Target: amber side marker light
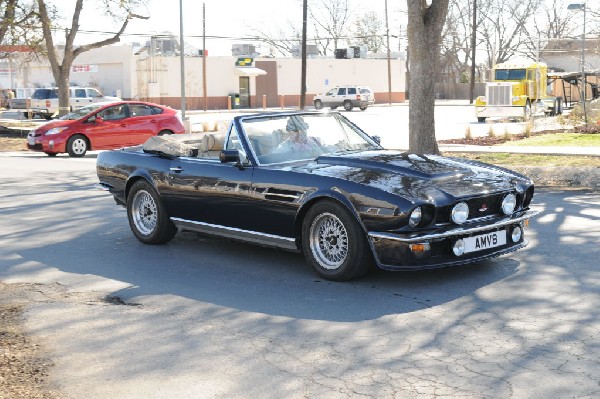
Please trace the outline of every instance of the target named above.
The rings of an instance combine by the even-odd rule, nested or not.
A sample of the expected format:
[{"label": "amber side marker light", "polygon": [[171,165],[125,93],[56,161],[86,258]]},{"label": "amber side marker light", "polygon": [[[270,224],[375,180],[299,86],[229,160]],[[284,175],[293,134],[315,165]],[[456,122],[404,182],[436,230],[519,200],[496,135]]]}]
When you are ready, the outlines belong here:
[{"label": "amber side marker light", "polygon": [[529,225],[529,219],[525,220],[523,223],[523,227],[528,227]]},{"label": "amber side marker light", "polygon": [[430,245],[427,243],[420,243],[416,244],[410,244],[410,248],[412,252],[416,253],[420,253],[429,251],[430,249]]}]

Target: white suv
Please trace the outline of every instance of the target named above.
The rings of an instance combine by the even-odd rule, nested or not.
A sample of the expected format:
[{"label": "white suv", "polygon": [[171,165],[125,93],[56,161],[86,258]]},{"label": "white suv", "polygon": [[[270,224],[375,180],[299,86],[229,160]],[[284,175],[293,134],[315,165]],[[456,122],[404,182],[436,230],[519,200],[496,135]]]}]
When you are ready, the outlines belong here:
[{"label": "white suv", "polygon": [[367,109],[367,107],[374,104],[374,97],[373,93],[369,88],[362,86],[348,85],[350,86],[337,86],[328,91],[327,93],[314,96],[313,101],[314,107],[319,110],[325,106],[335,109],[340,106],[343,106],[346,111],[351,111],[354,107],[358,107],[363,111]]},{"label": "white suv", "polygon": [[[47,120],[58,113],[58,88],[54,87],[52,88],[36,88],[31,97],[30,108],[32,114],[38,114]],[[117,101],[122,101],[117,97],[104,96],[96,88],[88,87],[69,87],[69,95],[70,111],[96,102]]]}]

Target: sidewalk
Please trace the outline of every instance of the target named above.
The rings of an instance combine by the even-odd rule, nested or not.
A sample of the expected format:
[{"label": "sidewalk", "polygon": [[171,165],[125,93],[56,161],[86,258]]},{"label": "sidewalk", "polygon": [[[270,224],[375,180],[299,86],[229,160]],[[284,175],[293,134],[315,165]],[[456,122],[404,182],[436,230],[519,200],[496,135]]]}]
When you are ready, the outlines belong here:
[{"label": "sidewalk", "polygon": [[503,153],[526,154],[551,155],[564,155],[587,156],[596,156],[600,157],[600,147],[561,147],[557,146],[539,147],[511,146],[498,145],[494,146],[462,145],[463,144],[440,144],[438,149],[442,152],[456,152],[479,153]]}]

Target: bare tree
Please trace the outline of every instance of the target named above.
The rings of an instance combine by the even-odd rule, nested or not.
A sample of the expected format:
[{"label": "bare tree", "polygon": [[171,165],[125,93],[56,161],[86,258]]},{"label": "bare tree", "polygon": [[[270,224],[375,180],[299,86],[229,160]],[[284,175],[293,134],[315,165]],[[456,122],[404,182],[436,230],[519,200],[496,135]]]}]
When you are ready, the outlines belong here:
[{"label": "bare tree", "polygon": [[408,36],[410,65],[410,76],[409,87],[410,93],[409,116],[409,150],[415,153],[424,154],[439,153],[435,132],[434,108],[435,104],[435,84],[436,67],[439,63],[440,45],[442,38],[441,34],[448,10],[449,0],[407,0],[408,12]]},{"label": "bare tree", "polygon": [[318,39],[317,41],[322,55],[327,55],[332,44],[334,50],[337,49],[340,39],[347,38],[350,31],[353,12],[350,8],[349,4],[349,0],[319,0],[311,2],[309,9],[309,15]]},{"label": "bare tree", "polygon": [[17,0],[0,0],[0,42],[4,45],[25,45],[32,49],[37,49],[43,39],[39,31],[39,22],[33,6],[28,2]]},{"label": "bare tree", "polygon": [[52,31],[54,27],[48,5],[45,0],[37,0],[39,18],[41,22],[46,49],[52,72],[58,88],[59,96],[59,114],[64,116],[69,110],[69,80],[71,68],[74,60],[77,56],[87,51],[119,42],[121,35],[125,30],[130,20],[134,18],[149,18],[133,13],[133,7],[144,2],[144,0],[104,0],[100,5],[104,10],[106,15],[110,17],[115,21],[122,21],[120,28],[113,36],[107,39],[79,46],[75,46],[74,42],[80,27],[79,20],[85,0],[76,0],[75,7],[72,17],[70,28],[65,29],[65,42],[64,49],[60,55],[55,45]]},{"label": "bare tree", "polygon": [[299,47],[301,40],[301,32],[295,27],[291,21],[288,21],[286,28],[276,27],[274,31],[270,31],[266,28],[264,26],[253,28],[250,37],[257,41],[262,42],[269,46],[270,50],[270,55],[275,56],[274,52],[282,56],[288,56],[293,53],[295,48]]},{"label": "bare tree", "polygon": [[543,0],[506,0],[502,1],[489,0],[478,3],[480,10],[479,17],[483,19],[479,32],[484,41],[488,55],[488,66],[491,68],[494,64],[504,62],[521,53],[521,49],[529,39],[528,30],[534,15],[540,10]]},{"label": "bare tree", "polygon": [[[328,55],[336,48],[341,40],[349,40],[351,33],[353,16],[354,12],[350,9],[349,0],[312,0],[308,6],[308,18],[312,29],[308,34],[308,42],[316,44],[321,55]],[[301,18],[293,20],[287,19],[284,25],[270,30],[263,26],[252,28],[250,35],[252,39],[266,43],[274,50],[282,55],[289,55],[293,48],[300,45],[301,27]],[[302,10],[298,7],[298,17]]]},{"label": "bare tree", "polygon": [[360,45],[365,45],[371,51],[376,53],[383,50],[385,47],[384,39],[385,35],[385,26],[384,21],[382,21],[374,11],[369,11],[361,17],[356,20],[354,34],[355,40],[355,44]]}]

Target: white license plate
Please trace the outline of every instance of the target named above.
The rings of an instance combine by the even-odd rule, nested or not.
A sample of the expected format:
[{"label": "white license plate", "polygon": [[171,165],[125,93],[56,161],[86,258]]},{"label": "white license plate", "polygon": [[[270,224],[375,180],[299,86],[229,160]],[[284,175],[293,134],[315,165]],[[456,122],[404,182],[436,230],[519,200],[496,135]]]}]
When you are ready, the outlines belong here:
[{"label": "white license plate", "polygon": [[33,137],[28,137],[27,140],[29,145],[33,145],[31,146],[35,145],[35,138]]},{"label": "white license plate", "polygon": [[463,238],[463,241],[465,245],[465,253],[475,252],[504,245],[506,244],[506,231],[504,230],[494,232],[471,237]]}]

